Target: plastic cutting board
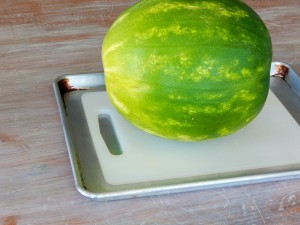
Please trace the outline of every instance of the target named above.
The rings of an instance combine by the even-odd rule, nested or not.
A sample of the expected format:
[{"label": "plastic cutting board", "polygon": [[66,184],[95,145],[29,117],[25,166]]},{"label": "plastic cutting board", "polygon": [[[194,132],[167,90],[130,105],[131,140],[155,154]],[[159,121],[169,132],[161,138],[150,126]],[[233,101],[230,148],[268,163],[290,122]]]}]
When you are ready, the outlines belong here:
[{"label": "plastic cutting board", "polygon": [[[94,92],[84,93],[81,98],[86,117],[93,141],[101,167],[106,182],[112,185],[133,184],[131,183],[163,180],[215,174],[219,174],[230,172],[245,171],[255,169],[260,169],[292,165],[300,163],[300,127],[274,94],[270,90],[266,104],[260,114],[248,125],[235,133],[228,136],[211,140],[191,143],[181,142],[163,139],[146,133],[140,130],[129,123],[118,114],[110,103],[106,92],[101,92]],[[100,134],[98,118],[100,114],[109,114],[117,137],[120,143],[123,153],[120,155],[112,155],[107,148],[105,143]]]}]

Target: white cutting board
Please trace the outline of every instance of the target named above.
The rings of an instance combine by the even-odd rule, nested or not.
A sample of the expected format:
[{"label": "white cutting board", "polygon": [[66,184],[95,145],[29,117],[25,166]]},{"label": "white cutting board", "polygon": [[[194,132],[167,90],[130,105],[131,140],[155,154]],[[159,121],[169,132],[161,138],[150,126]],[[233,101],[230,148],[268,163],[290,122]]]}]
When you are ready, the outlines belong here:
[{"label": "white cutting board", "polygon": [[[106,182],[112,185],[118,185],[178,178],[207,175],[219,173],[245,171],[245,170],[266,168],[296,164],[300,164],[300,127],[281,103],[274,94],[270,90],[266,104],[260,114],[248,125],[235,133],[225,137],[206,141],[190,143],[167,140],[146,133],[140,130],[129,123],[118,114],[111,104],[109,100],[106,92],[90,92],[82,95],[82,102],[93,141]],[[100,134],[98,116],[103,113],[110,115],[117,136],[122,148],[123,154],[119,155],[112,155],[107,148]]]}]

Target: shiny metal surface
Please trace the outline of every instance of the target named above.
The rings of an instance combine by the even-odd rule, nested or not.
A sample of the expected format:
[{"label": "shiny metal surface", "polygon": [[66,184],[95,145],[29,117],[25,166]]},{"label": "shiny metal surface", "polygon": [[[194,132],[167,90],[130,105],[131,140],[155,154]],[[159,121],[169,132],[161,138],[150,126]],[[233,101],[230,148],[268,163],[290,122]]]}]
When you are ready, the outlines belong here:
[{"label": "shiny metal surface", "polygon": [[[299,165],[289,166],[283,166],[279,169],[260,170],[260,169],[248,171],[246,175],[232,174],[218,174],[200,178],[196,177],[153,182],[141,183],[125,185],[113,186],[106,183],[101,171],[101,166],[96,155],[81,103],[81,97],[83,93],[94,91],[105,91],[104,76],[101,72],[96,74],[65,75],[57,78],[53,84],[56,98],[62,122],[67,146],[72,168],[76,187],[80,193],[87,197],[102,200],[110,200],[171,193],[196,190],[208,188],[220,187],[245,184],[259,182],[263,182],[300,177]],[[270,88],[294,118],[300,125],[300,103],[299,105],[300,81],[299,76],[289,65],[279,62],[273,62],[271,70],[271,76],[274,71],[274,64],[283,64],[289,68],[289,73],[285,80],[278,77],[271,77]],[[103,129],[111,129],[110,133],[114,133],[106,119],[102,121]],[[114,147],[120,147],[117,145],[113,146],[116,141],[116,137],[108,138],[104,138]],[[121,150],[117,149],[115,154],[121,154]]]}]

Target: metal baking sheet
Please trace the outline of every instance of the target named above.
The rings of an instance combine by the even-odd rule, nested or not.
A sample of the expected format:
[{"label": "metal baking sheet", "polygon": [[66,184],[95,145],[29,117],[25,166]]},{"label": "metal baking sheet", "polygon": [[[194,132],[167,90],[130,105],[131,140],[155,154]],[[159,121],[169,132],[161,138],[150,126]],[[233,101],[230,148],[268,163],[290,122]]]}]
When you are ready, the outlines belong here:
[{"label": "metal baking sheet", "polygon": [[[275,168],[252,168],[247,170],[241,171],[211,174],[205,174],[189,176],[174,177],[171,179],[162,179],[139,182],[132,182],[117,184],[110,184],[105,177],[104,163],[100,163],[104,159],[99,160],[99,149],[95,149],[95,141],[92,137],[92,131],[89,125],[87,115],[81,98],[88,93],[105,93],[104,75],[101,72],[96,74],[63,75],[57,78],[54,83],[54,90],[60,113],[76,186],[79,192],[87,197],[102,200],[110,200],[179,192],[197,190],[208,188],[220,187],[245,184],[257,182],[263,182],[300,177],[300,164],[284,164]],[[300,106],[299,102],[300,90],[300,77],[289,65],[281,62],[273,62],[271,69],[271,83],[270,88],[299,125],[300,123]],[[120,147],[109,119],[105,117],[98,117],[99,125],[105,127],[105,132],[99,132],[99,139],[103,139],[107,146],[112,145],[112,157],[117,157],[120,152]],[[277,134],[281,138],[285,134]]]}]

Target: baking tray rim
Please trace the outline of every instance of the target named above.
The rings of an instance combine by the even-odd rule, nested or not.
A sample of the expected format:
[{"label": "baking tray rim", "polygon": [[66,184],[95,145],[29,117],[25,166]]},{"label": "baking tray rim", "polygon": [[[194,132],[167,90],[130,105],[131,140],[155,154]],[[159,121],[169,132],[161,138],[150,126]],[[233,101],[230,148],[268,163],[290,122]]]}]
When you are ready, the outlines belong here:
[{"label": "baking tray rim", "polygon": [[[195,181],[183,183],[149,187],[143,188],[137,188],[126,190],[102,192],[94,192],[90,191],[85,188],[81,179],[80,169],[77,164],[76,154],[74,153],[74,149],[68,125],[65,104],[63,99],[65,93],[62,92],[58,84],[62,79],[68,79],[73,76],[83,75],[84,76],[99,74],[103,74],[103,72],[98,73],[76,74],[68,74],[59,76],[54,80],[53,85],[55,98],[58,106],[60,118],[62,123],[63,131],[73,174],[76,189],[84,196],[92,199],[101,200],[114,200],[148,196],[155,195],[170,194],[207,189],[252,184],[300,178],[300,170],[296,170],[249,175],[245,175],[228,178],[224,178],[208,180]],[[289,68],[289,70],[299,76],[295,71],[290,64],[278,61],[273,61],[272,64],[280,64]],[[75,87],[70,91],[77,90],[81,90]]]}]

